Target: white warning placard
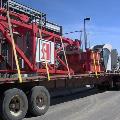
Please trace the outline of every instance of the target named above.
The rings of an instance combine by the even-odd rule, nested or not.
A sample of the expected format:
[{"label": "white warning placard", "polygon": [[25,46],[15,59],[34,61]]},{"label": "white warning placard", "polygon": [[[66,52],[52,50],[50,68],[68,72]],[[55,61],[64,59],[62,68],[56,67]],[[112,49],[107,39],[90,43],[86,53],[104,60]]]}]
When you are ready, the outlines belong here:
[{"label": "white warning placard", "polygon": [[50,64],[54,64],[54,42],[48,41],[43,39],[37,38],[36,41],[36,62],[45,62],[46,61],[50,63]]}]

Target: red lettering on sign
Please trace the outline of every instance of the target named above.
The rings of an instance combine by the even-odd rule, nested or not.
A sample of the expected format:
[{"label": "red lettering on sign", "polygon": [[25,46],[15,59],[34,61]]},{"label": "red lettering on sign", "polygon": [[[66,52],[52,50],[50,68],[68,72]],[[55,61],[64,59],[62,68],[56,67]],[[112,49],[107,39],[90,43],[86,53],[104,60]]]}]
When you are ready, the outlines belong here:
[{"label": "red lettering on sign", "polygon": [[46,56],[46,60],[50,60],[50,44],[44,43],[42,43],[42,49],[41,50],[43,55],[42,55],[41,59],[45,59],[45,55]]}]

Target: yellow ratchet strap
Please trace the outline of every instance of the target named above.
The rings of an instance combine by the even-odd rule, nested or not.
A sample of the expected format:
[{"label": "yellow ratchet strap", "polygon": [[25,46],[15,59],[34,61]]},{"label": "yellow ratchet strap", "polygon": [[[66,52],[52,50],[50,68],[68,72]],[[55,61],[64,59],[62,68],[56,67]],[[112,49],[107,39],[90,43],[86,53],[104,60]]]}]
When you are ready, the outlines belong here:
[{"label": "yellow ratchet strap", "polygon": [[95,74],[98,79],[97,67],[96,64],[95,55],[93,51],[92,50],[93,56],[93,61],[95,70]]},{"label": "yellow ratchet strap", "polygon": [[7,11],[8,25],[9,25],[10,35],[12,40],[12,44],[13,50],[14,55],[17,68],[18,75],[19,81],[20,83],[24,82],[22,80],[20,69],[20,68],[17,56],[16,48],[15,47],[15,43],[13,35],[11,22],[10,19],[9,11]]},{"label": "yellow ratchet strap", "polygon": [[68,64],[68,63],[65,50],[62,38],[62,36],[60,36],[60,38],[62,46],[65,59],[66,64],[67,66],[68,74],[69,78],[71,78],[70,71]]},{"label": "yellow ratchet strap", "polygon": [[[46,54],[45,57],[45,65],[47,72],[48,81],[50,81],[50,77],[49,70],[46,58]],[[39,30],[40,36],[40,37],[42,41],[42,36],[40,28]]]}]

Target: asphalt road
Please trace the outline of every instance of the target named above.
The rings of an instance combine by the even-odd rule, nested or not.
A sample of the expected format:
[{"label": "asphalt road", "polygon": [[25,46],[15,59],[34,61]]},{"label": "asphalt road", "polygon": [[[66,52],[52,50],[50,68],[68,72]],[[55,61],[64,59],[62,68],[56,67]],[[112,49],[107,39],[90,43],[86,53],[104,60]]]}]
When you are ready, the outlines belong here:
[{"label": "asphalt road", "polygon": [[30,117],[23,120],[120,120],[120,91],[110,91],[98,92],[97,90],[93,89],[88,91],[87,91],[72,95],[73,96],[61,97],[52,99],[52,104],[50,108],[47,113],[43,116],[37,117]]}]

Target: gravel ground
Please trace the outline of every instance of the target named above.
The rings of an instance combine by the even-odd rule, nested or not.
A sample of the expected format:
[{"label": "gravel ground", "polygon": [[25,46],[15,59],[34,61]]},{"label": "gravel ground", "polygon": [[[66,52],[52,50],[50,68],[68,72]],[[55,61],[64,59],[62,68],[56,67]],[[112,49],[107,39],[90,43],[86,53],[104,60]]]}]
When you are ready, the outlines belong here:
[{"label": "gravel ground", "polygon": [[36,117],[30,117],[23,120],[120,120],[120,91],[109,91],[99,92],[95,89],[91,89],[93,90],[88,90],[84,92],[79,93],[72,95],[52,99],[52,105],[51,105],[49,110],[48,111],[44,116]]}]

